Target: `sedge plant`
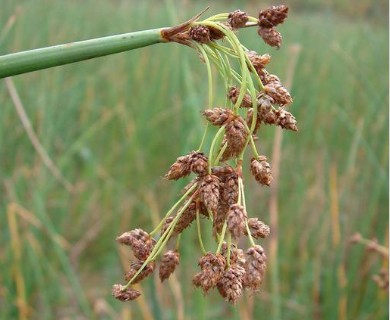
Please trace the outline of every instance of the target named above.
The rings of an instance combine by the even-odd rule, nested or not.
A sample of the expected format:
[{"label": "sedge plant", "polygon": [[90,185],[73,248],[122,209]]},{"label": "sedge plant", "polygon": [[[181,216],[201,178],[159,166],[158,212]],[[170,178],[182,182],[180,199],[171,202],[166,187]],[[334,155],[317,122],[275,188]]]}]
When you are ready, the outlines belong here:
[{"label": "sedge plant", "polygon": [[[175,27],[148,30],[77,42],[51,47],[0,56],[0,78],[84,60],[159,43],[179,43],[195,50],[206,67],[208,78],[208,107],[202,112],[207,122],[197,148],[177,158],[164,177],[169,180],[177,180],[193,174],[193,179],[184,189],[178,199],[166,213],[159,224],[150,233],[138,228],[124,233],[116,238],[119,243],[130,247],[134,257],[124,278],[125,284],[115,284],[111,291],[117,300],[128,301],[136,299],[141,294],[132,286],[151,275],[157,268],[161,282],[168,279],[180,263],[180,234],[193,223],[196,227],[201,255],[199,262],[200,271],[193,276],[193,284],[206,294],[215,288],[226,301],[236,303],[245,290],[258,291],[264,279],[267,266],[267,256],[262,246],[258,243],[259,239],[266,238],[270,232],[269,226],[259,218],[251,217],[247,214],[245,182],[242,167],[247,164],[254,179],[262,186],[269,186],[272,182],[271,167],[266,156],[260,152],[259,128],[263,125],[275,125],[287,130],[297,131],[296,119],[286,109],[292,102],[291,96],[277,76],[265,70],[271,59],[270,55],[249,50],[239,41],[238,30],[256,26],[258,34],[266,44],[277,48],[281,46],[282,38],[276,27],[286,19],[289,10],[286,6],[280,5],[261,10],[256,18],[240,10],[218,14],[202,20],[200,14],[188,21]],[[216,74],[223,84],[227,95],[223,106],[214,106],[214,84]],[[202,228],[201,218],[211,223],[215,247],[205,247],[203,239],[206,228]],[[208,146],[207,144],[211,126],[218,127]],[[246,250],[240,248],[246,236]],[[218,73],[213,73],[213,67]]]}]

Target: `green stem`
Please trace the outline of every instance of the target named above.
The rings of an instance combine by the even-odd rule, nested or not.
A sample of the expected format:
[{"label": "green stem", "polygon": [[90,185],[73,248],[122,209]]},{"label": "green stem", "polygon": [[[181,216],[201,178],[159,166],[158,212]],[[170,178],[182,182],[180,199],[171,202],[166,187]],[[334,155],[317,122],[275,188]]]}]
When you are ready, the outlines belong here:
[{"label": "green stem", "polygon": [[48,68],[112,54],[139,48],[162,42],[168,42],[162,36],[160,31],[165,30],[160,28],[110,36],[58,45],[54,46],[15,53],[0,56],[0,79],[6,77],[25,73]]},{"label": "green stem", "polygon": [[201,231],[200,222],[199,213],[199,209],[197,209],[196,212],[196,218],[197,230],[199,242],[201,249],[204,255],[206,254],[206,250],[205,250],[202,238]]}]

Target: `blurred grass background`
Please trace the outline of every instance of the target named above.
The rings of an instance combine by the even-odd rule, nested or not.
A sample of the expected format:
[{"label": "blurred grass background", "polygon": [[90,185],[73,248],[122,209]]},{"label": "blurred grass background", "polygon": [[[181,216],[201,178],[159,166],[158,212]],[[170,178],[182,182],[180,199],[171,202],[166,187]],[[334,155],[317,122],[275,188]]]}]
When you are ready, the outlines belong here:
[{"label": "blurred grass background", "polygon": [[[64,177],[71,183],[73,191],[69,192],[47,168],[32,145],[19,118],[4,81],[0,83],[0,319],[243,319],[388,319],[388,294],[378,289],[371,278],[385,263],[359,245],[351,246],[348,239],[356,232],[388,245],[388,1],[291,0],[283,2],[291,6],[289,19],[280,27],[285,42],[279,51],[266,47],[254,30],[242,30],[239,37],[248,48],[273,55],[269,70],[286,80],[294,48],[301,48],[290,88],[295,101],[290,110],[297,118],[300,132],[283,132],[278,201],[277,240],[277,255],[269,261],[269,271],[262,292],[254,297],[247,296],[235,307],[228,305],[214,292],[205,297],[190,284],[200,252],[193,227],[184,233],[181,243],[181,265],[174,278],[161,285],[156,276],[142,283],[142,298],[131,303],[119,303],[110,296],[111,284],[120,282],[130,255],[114,242],[116,236],[135,227],[151,230],[173,202],[184,182],[167,182],[161,178],[175,158],[197,148],[204,123],[199,113],[207,104],[206,70],[193,50],[174,44],[163,44],[76,64],[14,77],[14,82],[37,137]],[[0,54],[113,34],[172,25],[190,18],[206,6],[212,5],[207,15],[239,8],[253,14],[270,4],[256,1],[97,1],[1,0],[0,21]],[[246,180],[250,215],[270,222],[270,190],[258,187],[250,178]],[[260,132],[261,151],[271,158],[274,151],[274,127],[265,127]],[[276,237],[261,242],[268,252]]]}]

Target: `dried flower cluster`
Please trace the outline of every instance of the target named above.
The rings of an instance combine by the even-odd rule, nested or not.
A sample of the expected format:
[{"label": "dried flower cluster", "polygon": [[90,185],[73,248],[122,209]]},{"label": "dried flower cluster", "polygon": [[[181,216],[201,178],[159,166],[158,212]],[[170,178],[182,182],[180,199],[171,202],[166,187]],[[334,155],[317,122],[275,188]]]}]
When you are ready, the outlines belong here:
[{"label": "dried flower cluster", "polygon": [[[287,16],[288,8],[284,6],[275,6],[260,12],[257,19],[239,10],[226,14],[220,14],[199,22],[197,17],[165,33],[168,40],[184,44],[196,49],[207,66],[208,74],[209,91],[213,92],[212,83],[211,62],[215,65],[224,81],[228,98],[225,106],[215,106],[209,97],[209,106],[203,112],[203,116],[209,124],[198,149],[176,159],[165,175],[166,180],[177,180],[192,175],[192,179],[184,189],[182,196],[168,212],[156,229],[149,233],[139,229],[126,232],[117,238],[118,242],[131,248],[135,258],[125,275],[126,285],[113,285],[113,297],[123,301],[133,300],[141,294],[129,287],[152,274],[158,266],[160,281],[168,279],[180,262],[179,247],[179,235],[196,220],[199,243],[203,253],[198,262],[200,270],[193,276],[193,284],[206,294],[212,289],[216,289],[225,300],[234,303],[240,298],[245,290],[258,291],[264,279],[267,266],[267,259],[264,249],[254,241],[266,238],[270,233],[270,229],[261,219],[249,217],[246,208],[243,171],[245,149],[252,149],[252,154],[247,167],[254,179],[262,186],[269,186],[272,182],[272,172],[267,157],[258,153],[255,141],[262,124],[275,125],[288,130],[297,131],[296,119],[285,108],[292,103],[292,98],[277,76],[269,73],[266,69],[271,60],[270,55],[249,51],[241,45],[237,37],[237,29],[249,26],[258,26],[258,33],[270,46],[279,47],[281,43],[281,36],[275,27],[283,22]],[[202,240],[201,216],[206,217],[211,224],[217,248],[206,250]],[[209,148],[205,148],[204,141],[210,127],[214,127],[216,132]],[[239,240],[244,237],[248,239],[248,248],[244,250],[238,247]],[[231,69],[230,58],[238,61],[240,68],[236,71]],[[174,250],[169,248],[175,241],[176,245]],[[216,42],[221,39],[227,40],[222,42]]]},{"label": "dried flower cluster", "polygon": [[378,243],[377,239],[364,239],[360,233],[356,233],[350,238],[350,242],[353,244],[359,243],[364,245],[368,251],[375,253],[382,259],[382,267],[377,274],[373,275],[372,279],[377,285],[381,289],[389,292],[389,268],[388,264],[389,260],[389,251],[388,247],[386,247]]}]

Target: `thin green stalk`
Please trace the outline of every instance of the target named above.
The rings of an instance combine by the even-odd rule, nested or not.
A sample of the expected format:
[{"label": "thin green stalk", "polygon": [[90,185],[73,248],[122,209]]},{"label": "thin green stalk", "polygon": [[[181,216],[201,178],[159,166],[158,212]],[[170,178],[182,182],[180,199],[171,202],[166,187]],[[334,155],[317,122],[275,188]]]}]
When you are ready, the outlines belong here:
[{"label": "thin green stalk", "polygon": [[156,258],[161,252],[170,238],[176,225],[182,214],[190,204],[192,202],[193,198],[192,196],[179,211],[178,211],[176,216],[162,236],[157,242],[154,247],[152,251],[144,262],[140,268],[122,289],[123,290],[127,289],[140,273],[141,273],[148,263],[155,260]]},{"label": "thin green stalk", "polygon": [[219,239],[219,241],[217,249],[216,254],[219,254],[221,250],[222,246],[226,231],[227,228],[227,224],[226,219],[222,228],[221,235]]},{"label": "thin green stalk", "polygon": [[206,250],[205,250],[202,238],[200,225],[199,210],[198,208],[196,211],[196,220],[197,228],[198,238],[201,249],[204,255],[205,253],[206,255]]},{"label": "thin green stalk", "polygon": [[[246,202],[245,198],[244,187],[243,182],[241,178],[238,179],[239,189],[239,195],[241,202],[241,203],[244,208],[244,209],[246,213]],[[251,234],[248,223],[248,219],[245,219],[246,230],[247,230],[249,240],[252,246],[254,246],[256,245]]]},{"label": "thin green stalk", "polygon": [[87,40],[75,42],[37,49],[15,53],[0,56],[0,79],[7,77],[66,64],[108,55],[139,48],[168,41],[162,37],[161,32],[163,29],[160,28],[122,34]]},{"label": "thin green stalk", "polygon": [[181,202],[185,200],[188,195],[197,187],[197,183],[194,183],[191,187],[171,208],[166,214],[159,224],[153,231],[148,234],[151,236],[153,236],[162,226],[166,219],[176,208]]}]

